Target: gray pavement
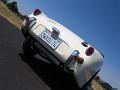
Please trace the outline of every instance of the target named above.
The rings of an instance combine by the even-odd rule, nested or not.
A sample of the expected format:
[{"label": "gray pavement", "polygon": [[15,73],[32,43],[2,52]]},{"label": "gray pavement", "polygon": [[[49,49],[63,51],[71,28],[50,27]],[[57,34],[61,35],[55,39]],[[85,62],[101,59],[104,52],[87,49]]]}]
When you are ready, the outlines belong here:
[{"label": "gray pavement", "polygon": [[23,54],[22,53],[22,44],[24,40],[24,38],[20,30],[11,24],[6,20],[4,18],[0,17],[0,90],[79,90],[75,82],[73,77],[69,76],[65,73],[60,70],[56,70],[56,68],[51,65],[52,64],[47,63],[44,59],[37,56],[38,57],[28,57]]}]

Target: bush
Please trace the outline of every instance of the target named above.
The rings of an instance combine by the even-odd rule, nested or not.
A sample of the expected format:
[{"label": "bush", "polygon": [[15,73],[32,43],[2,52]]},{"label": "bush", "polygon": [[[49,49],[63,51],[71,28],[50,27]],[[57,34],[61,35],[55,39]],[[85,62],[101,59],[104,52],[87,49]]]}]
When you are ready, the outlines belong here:
[{"label": "bush", "polygon": [[16,15],[22,19],[23,21],[24,17],[21,13],[20,13],[18,9],[17,2],[13,1],[14,2],[9,2],[8,4],[8,0],[3,0],[8,8],[13,12],[17,14]]},{"label": "bush", "polygon": [[8,2],[8,0],[0,0],[2,2],[5,4],[9,3]]},{"label": "bush", "polygon": [[100,81],[100,77],[98,76],[96,76],[95,79],[98,83]]},{"label": "bush", "polygon": [[109,84],[100,79],[99,75],[98,77],[97,75],[95,78],[95,82],[96,80],[104,89],[109,90],[117,90],[117,88],[111,88],[113,87]]},{"label": "bush", "polygon": [[107,90],[113,90],[112,86],[107,83],[103,81],[102,82],[101,80],[100,85]]},{"label": "bush", "polygon": [[11,2],[6,4],[9,9],[14,12],[18,14],[19,13],[18,9],[17,2],[13,1],[15,2]]}]

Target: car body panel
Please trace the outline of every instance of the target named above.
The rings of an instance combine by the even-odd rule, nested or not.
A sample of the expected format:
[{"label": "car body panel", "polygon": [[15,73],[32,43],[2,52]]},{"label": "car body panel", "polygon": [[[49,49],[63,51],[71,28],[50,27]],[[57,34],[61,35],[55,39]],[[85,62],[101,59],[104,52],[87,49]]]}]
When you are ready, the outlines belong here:
[{"label": "car body panel", "polygon": [[[55,56],[62,62],[65,63],[66,61],[70,56],[74,50],[78,50],[80,52],[79,56],[83,58],[84,58],[84,62],[83,64],[79,64],[76,60],[74,63],[75,64],[68,67],[73,70],[74,70],[74,74],[76,81],[80,88],[88,81],[89,81],[96,72],[101,69],[101,67],[103,63],[103,56],[99,53],[97,49],[95,49],[93,54],[91,56],[87,56],[85,53],[85,52],[89,47],[93,47],[89,44],[88,43],[88,47],[84,47],[81,43],[85,41],[84,40],[75,34],[70,30],[64,26],[57,22],[53,20],[48,17],[42,12],[40,15],[36,16],[32,15],[34,14],[29,15],[29,17],[33,17],[37,20],[35,25],[29,30],[30,35],[31,35],[39,42],[44,46]],[[57,28],[60,32],[59,38],[62,39],[62,43],[59,46],[59,47],[54,50],[48,45],[39,38],[39,35],[47,28],[51,32],[53,31],[53,27]],[[23,27],[25,26],[26,22],[25,20],[23,23]]]}]

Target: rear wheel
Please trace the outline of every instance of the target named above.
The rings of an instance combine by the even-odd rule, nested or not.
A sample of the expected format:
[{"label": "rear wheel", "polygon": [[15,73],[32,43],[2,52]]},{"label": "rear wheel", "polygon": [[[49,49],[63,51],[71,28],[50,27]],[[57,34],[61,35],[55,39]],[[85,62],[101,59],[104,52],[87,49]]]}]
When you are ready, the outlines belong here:
[{"label": "rear wheel", "polygon": [[34,43],[34,39],[31,37],[26,37],[28,38],[24,41],[23,46],[23,53],[30,56],[32,55],[32,56],[37,54],[38,53],[36,49],[35,49],[33,45]]},{"label": "rear wheel", "polygon": [[29,33],[24,30],[26,29],[22,29],[22,32],[25,38],[27,39],[29,37]]},{"label": "rear wheel", "polygon": [[92,77],[81,89],[82,90],[93,90],[92,85],[92,81],[96,75],[97,75],[100,70],[100,68]]},{"label": "rear wheel", "polygon": [[90,83],[87,83],[89,84],[85,87],[81,89],[83,90],[95,90],[92,88],[92,84]]}]

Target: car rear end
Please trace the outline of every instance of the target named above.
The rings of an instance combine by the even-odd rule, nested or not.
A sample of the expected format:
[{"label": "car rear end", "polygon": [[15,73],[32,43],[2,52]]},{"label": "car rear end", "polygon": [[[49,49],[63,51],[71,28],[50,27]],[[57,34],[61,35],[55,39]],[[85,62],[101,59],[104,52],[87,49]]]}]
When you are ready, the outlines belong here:
[{"label": "car rear end", "polygon": [[[23,23],[22,27],[22,31],[25,33],[28,32],[37,42],[35,43],[38,48],[42,48],[41,47],[46,49],[47,51],[45,52],[51,56],[52,54],[52,57],[53,61],[56,61],[53,58],[54,58],[61,63],[65,63],[65,62],[69,57],[72,54],[73,50],[66,41],[63,41],[66,39],[63,39],[65,34],[63,31],[65,31],[63,26],[53,20],[49,18],[43,13],[40,13],[42,14],[35,16],[36,15],[32,14],[28,16],[27,16]],[[29,16],[29,21],[28,19]],[[32,23],[29,23],[30,22]],[[43,49],[42,50],[43,52]],[[47,53],[48,52],[50,53]]]},{"label": "car rear end", "polygon": [[29,36],[30,35],[36,40],[35,45],[38,49],[48,57],[49,57],[51,61],[60,66],[61,65],[65,70],[72,71],[78,84],[80,88],[82,87],[92,79],[99,71],[100,70],[103,63],[103,55],[100,53],[94,48],[82,39],[65,27],[57,22],[49,18],[43,13],[38,10],[35,11],[35,12],[27,17],[26,18],[23,23],[22,29],[24,29],[24,31],[29,32]]}]

